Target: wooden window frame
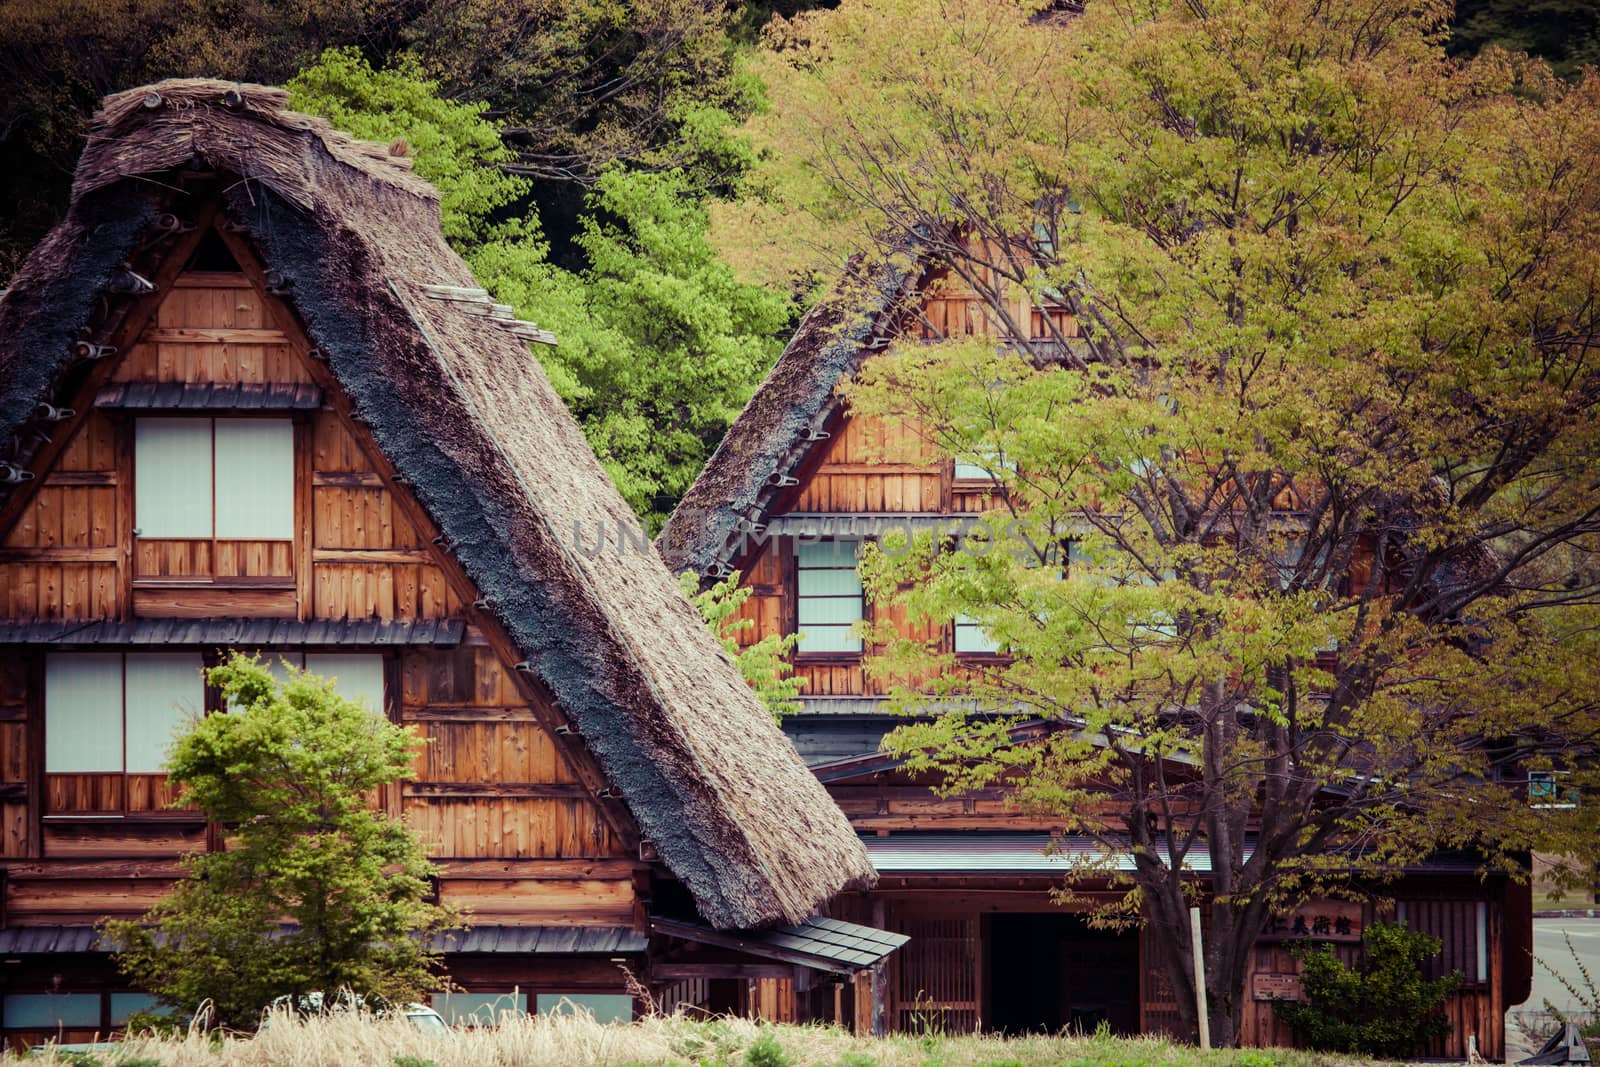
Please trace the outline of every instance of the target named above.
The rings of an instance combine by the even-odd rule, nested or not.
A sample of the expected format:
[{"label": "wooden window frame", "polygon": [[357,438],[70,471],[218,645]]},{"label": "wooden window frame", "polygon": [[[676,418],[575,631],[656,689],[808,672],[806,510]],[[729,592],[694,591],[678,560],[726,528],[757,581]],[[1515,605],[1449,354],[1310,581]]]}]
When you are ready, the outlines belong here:
[{"label": "wooden window frame", "polygon": [[[39,656],[38,683],[38,760],[39,802],[32,810],[38,811],[40,824],[78,823],[100,819],[122,822],[160,821],[165,822],[204,822],[199,812],[191,808],[129,809],[129,777],[149,777],[153,774],[126,771],[126,668],[128,655],[172,653],[198,653],[203,671],[220,664],[226,657],[224,650],[191,646],[122,646],[96,648],[92,652],[119,655],[122,667],[123,765],[122,771],[90,772],[46,772],[46,746],[50,743],[45,726],[45,683],[44,656]],[[48,810],[50,777],[56,776],[116,776],[120,781],[120,808]],[[374,710],[392,722],[399,722],[399,654],[391,649],[326,647],[322,648],[252,648],[243,650],[258,656],[296,656],[302,659],[307,653],[369,656],[380,660],[383,690],[382,707]],[[207,679],[203,683],[201,715],[224,713],[228,710],[220,689]],[[92,651],[87,649],[58,651],[61,655]]]},{"label": "wooden window frame", "polygon": [[[205,821],[194,808],[176,808],[130,809],[128,805],[128,779],[153,777],[160,772],[127,772],[127,656],[196,652],[203,670],[214,664],[206,652],[197,648],[156,646],[96,648],[93,653],[118,655],[121,668],[122,771],[46,771],[49,739],[44,708],[48,697],[46,691],[46,670],[39,671],[40,801],[38,809],[40,824],[63,823],[80,823],[86,820],[103,819],[124,822],[136,821],[187,822]],[[50,778],[92,776],[118,778],[121,804],[120,808],[49,810]],[[220,694],[208,681],[203,681],[201,716],[215,712]],[[69,656],[91,652],[89,648],[52,653]]]},{"label": "wooden window frame", "polygon": [[[130,579],[131,589],[217,589],[298,590],[303,531],[302,515],[309,511],[309,487],[301,485],[303,468],[302,457],[310,453],[309,413],[298,411],[261,410],[212,412],[207,414],[152,412],[128,418],[128,512],[131,518],[129,548],[131,554]],[[219,420],[241,421],[254,420],[288,421],[291,426],[291,473],[292,483],[290,538],[217,538],[216,425]],[[137,464],[137,422],[142,418],[182,418],[209,422],[211,433],[210,473],[211,483],[211,535],[207,537],[144,537],[137,528],[138,499]],[[138,546],[141,541],[157,544],[208,544],[209,574],[181,575],[142,575],[137,574]],[[230,544],[288,545],[289,571],[287,575],[247,576],[218,576],[219,545]]]},{"label": "wooden window frame", "polygon": [[[843,597],[820,597],[804,598],[800,592],[800,549],[803,544],[835,543],[858,544],[865,541],[848,542],[833,538],[821,538],[803,541],[798,538],[790,538],[791,543],[786,554],[790,565],[793,610],[791,634],[801,633],[799,618],[801,600],[806,599],[847,599]],[[795,664],[825,665],[830,664],[858,664],[867,653],[868,645],[864,638],[856,650],[804,650],[797,645],[793,654]],[[861,610],[859,620],[870,625],[874,620],[871,602],[863,588],[860,596]],[[845,568],[804,568],[822,570],[841,570]]]}]

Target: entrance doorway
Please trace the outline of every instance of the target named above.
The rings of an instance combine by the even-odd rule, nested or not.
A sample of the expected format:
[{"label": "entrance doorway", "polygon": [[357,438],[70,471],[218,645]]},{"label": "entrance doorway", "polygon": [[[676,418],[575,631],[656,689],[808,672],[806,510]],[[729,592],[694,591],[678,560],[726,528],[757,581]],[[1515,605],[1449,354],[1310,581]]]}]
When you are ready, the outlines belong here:
[{"label": "entrance doorway", "polygon": [[989,917],[990,942],[987,963],[987,1029],[1013,1034],[1058,1032],[1064,1029],[1093,1033],[1103,1021],[1115,1034],[1133,1034],[1139,1031],[1139,952],[1137,931],[1094,930],[1079,914],[996,914]]}]

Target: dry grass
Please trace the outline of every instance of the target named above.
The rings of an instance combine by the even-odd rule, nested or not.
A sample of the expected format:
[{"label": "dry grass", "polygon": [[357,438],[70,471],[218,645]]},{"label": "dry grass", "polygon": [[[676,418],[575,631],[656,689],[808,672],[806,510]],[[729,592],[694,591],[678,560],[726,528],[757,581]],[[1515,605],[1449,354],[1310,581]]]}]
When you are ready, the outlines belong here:
[{"label": "dry grass", "polygon": [[[691,1021],[680,1017],[647,1019],[630,1025],[600,1025],[587,1016],[519,1016],[498,1027],[456,1031],[451,1037],[429,1037],[404,1021],[345,1018],[281,1019],[258,1035],[214,1038],[197,1033],[181,1038],[134,1037],[114,1053],[99,1053],[91,1060],[51,1051],[34,1057],[0,1054],[0,1064],[63,1065],[99,1064],[132,1067],[524,1067],[632,1067],[636,1065],[682,1065],[692,1067],[1078,1067],[1340,1067],[1352,1061],[1281,1050],[1206,1053],[1158,1039],[946,1037],[866,1039],[824,1027],[766,1026],[744,1020]],[[777,1059],[750,1049],[765,1036],[768,1050],[776,1042]]]}]

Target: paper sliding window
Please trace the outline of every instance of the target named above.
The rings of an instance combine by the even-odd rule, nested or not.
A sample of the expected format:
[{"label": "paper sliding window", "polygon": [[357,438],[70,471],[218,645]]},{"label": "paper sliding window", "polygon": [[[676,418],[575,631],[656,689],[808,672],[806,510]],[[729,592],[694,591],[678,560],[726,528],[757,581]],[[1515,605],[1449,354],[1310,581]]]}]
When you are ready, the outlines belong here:
[{"label": "paper sliding window", "polygon": [[141,539],[293,540],[294,512],[293,424],[285,419],[142,418],[135,425],[135,524]]},{"label": "paper sliding window", "polygon": [[964,614],[957,616],[954,629],[955,651],[961,654],[992,654],[1000,651],[1000,644],[973,618]]},{"label": "paper sliding window", "polygon": [[1016,465],[997,451],[977,456],[970,460],[957,460],[954,465],[954,478],[959,481],[976,481],[995,482],[1000,476],[1016,471]]},{"label": "paper sliding window", "polygon": [[861,651],[861,640],[852,631],[852,626],[864,617],[864,593],[856,568],[856,546],[855,542],[822,541],[796,544],[797,588],[797,628],[801,636],[796,650],[803,653],[855,653]]},{"label": "paper sliding window", "polygon": [[158,774],[176,734],[204,711],[204,685],[199,652],[174,653],[66,653],[47,655],[45,685],[45,760],[47,773],[73,774],[102,773]]},{"label": "paper sliding window", "polygon": [[[316,675],[333,679],[336,692],[346,699],[363,705],[376,714],[385,714],[384,660],[382,655],[369,653],[309,653],[269,651],[260,654],[261,663],[280,684],[291,678],[291,669],[308,671]],[[230,712],[239,710],[230,706]]]},{"label": "paper sliding window", "polygon": [[527,1015],[529,997],[524,993],[507,991],[502,993],[486,992],[456,992],[432,995],[431,1005],[450,1025],[479,1026],[494,1026],[504,1018]]},{"label": "paper sliding window", "polygon": [[535,1004],[537,1013],[542,1015],[561,1014],[590,1014],[598,1022],[602,1024],[631,1022],[633,1017],[633,997],[627,994],[587,993],[572,992],[568,993],[537,993]]}]

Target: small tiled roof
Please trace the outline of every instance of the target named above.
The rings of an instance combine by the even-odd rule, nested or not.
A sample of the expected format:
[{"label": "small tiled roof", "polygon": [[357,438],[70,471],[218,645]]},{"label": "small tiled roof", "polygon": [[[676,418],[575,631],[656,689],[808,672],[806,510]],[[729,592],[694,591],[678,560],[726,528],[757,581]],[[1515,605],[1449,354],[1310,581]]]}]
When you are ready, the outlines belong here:
[{"label": "small tiled roof", "polygon": [[643,953],[648,946],[648,936],[629,927],[519,926],[475,926],[465,931],[453,931],[435,936],[430,947],[446,953],[565,955]]},{"label": "small tiled roof", "polygon": [[671,937],[735,949],[751,954],[830,972],[850,972],[872,966],[908,941],[909,936],[842,920],[821,916],[810,916],[800,923],[757,930],[717,931],[702,923],[657,917],[652,919],[652,928],[657,932]]},{"label": "small tiled roof", "polygon": [[119,382],[100,387],[93,402],[96,408],[118,410],[313,410],[322,406],[323,394],[319,386],[303,383],[231,383]]},{"label": "small tiled roof", "polygon": [[463,620],[308,620],[245,618],[172,619],[148,618],[125,622],[62,620],[0,622],[0,645],[84,646],[89,645],[196,645],[226,647],[331,646],[417,646],[452,647],[460,644],[466,632]]}]

